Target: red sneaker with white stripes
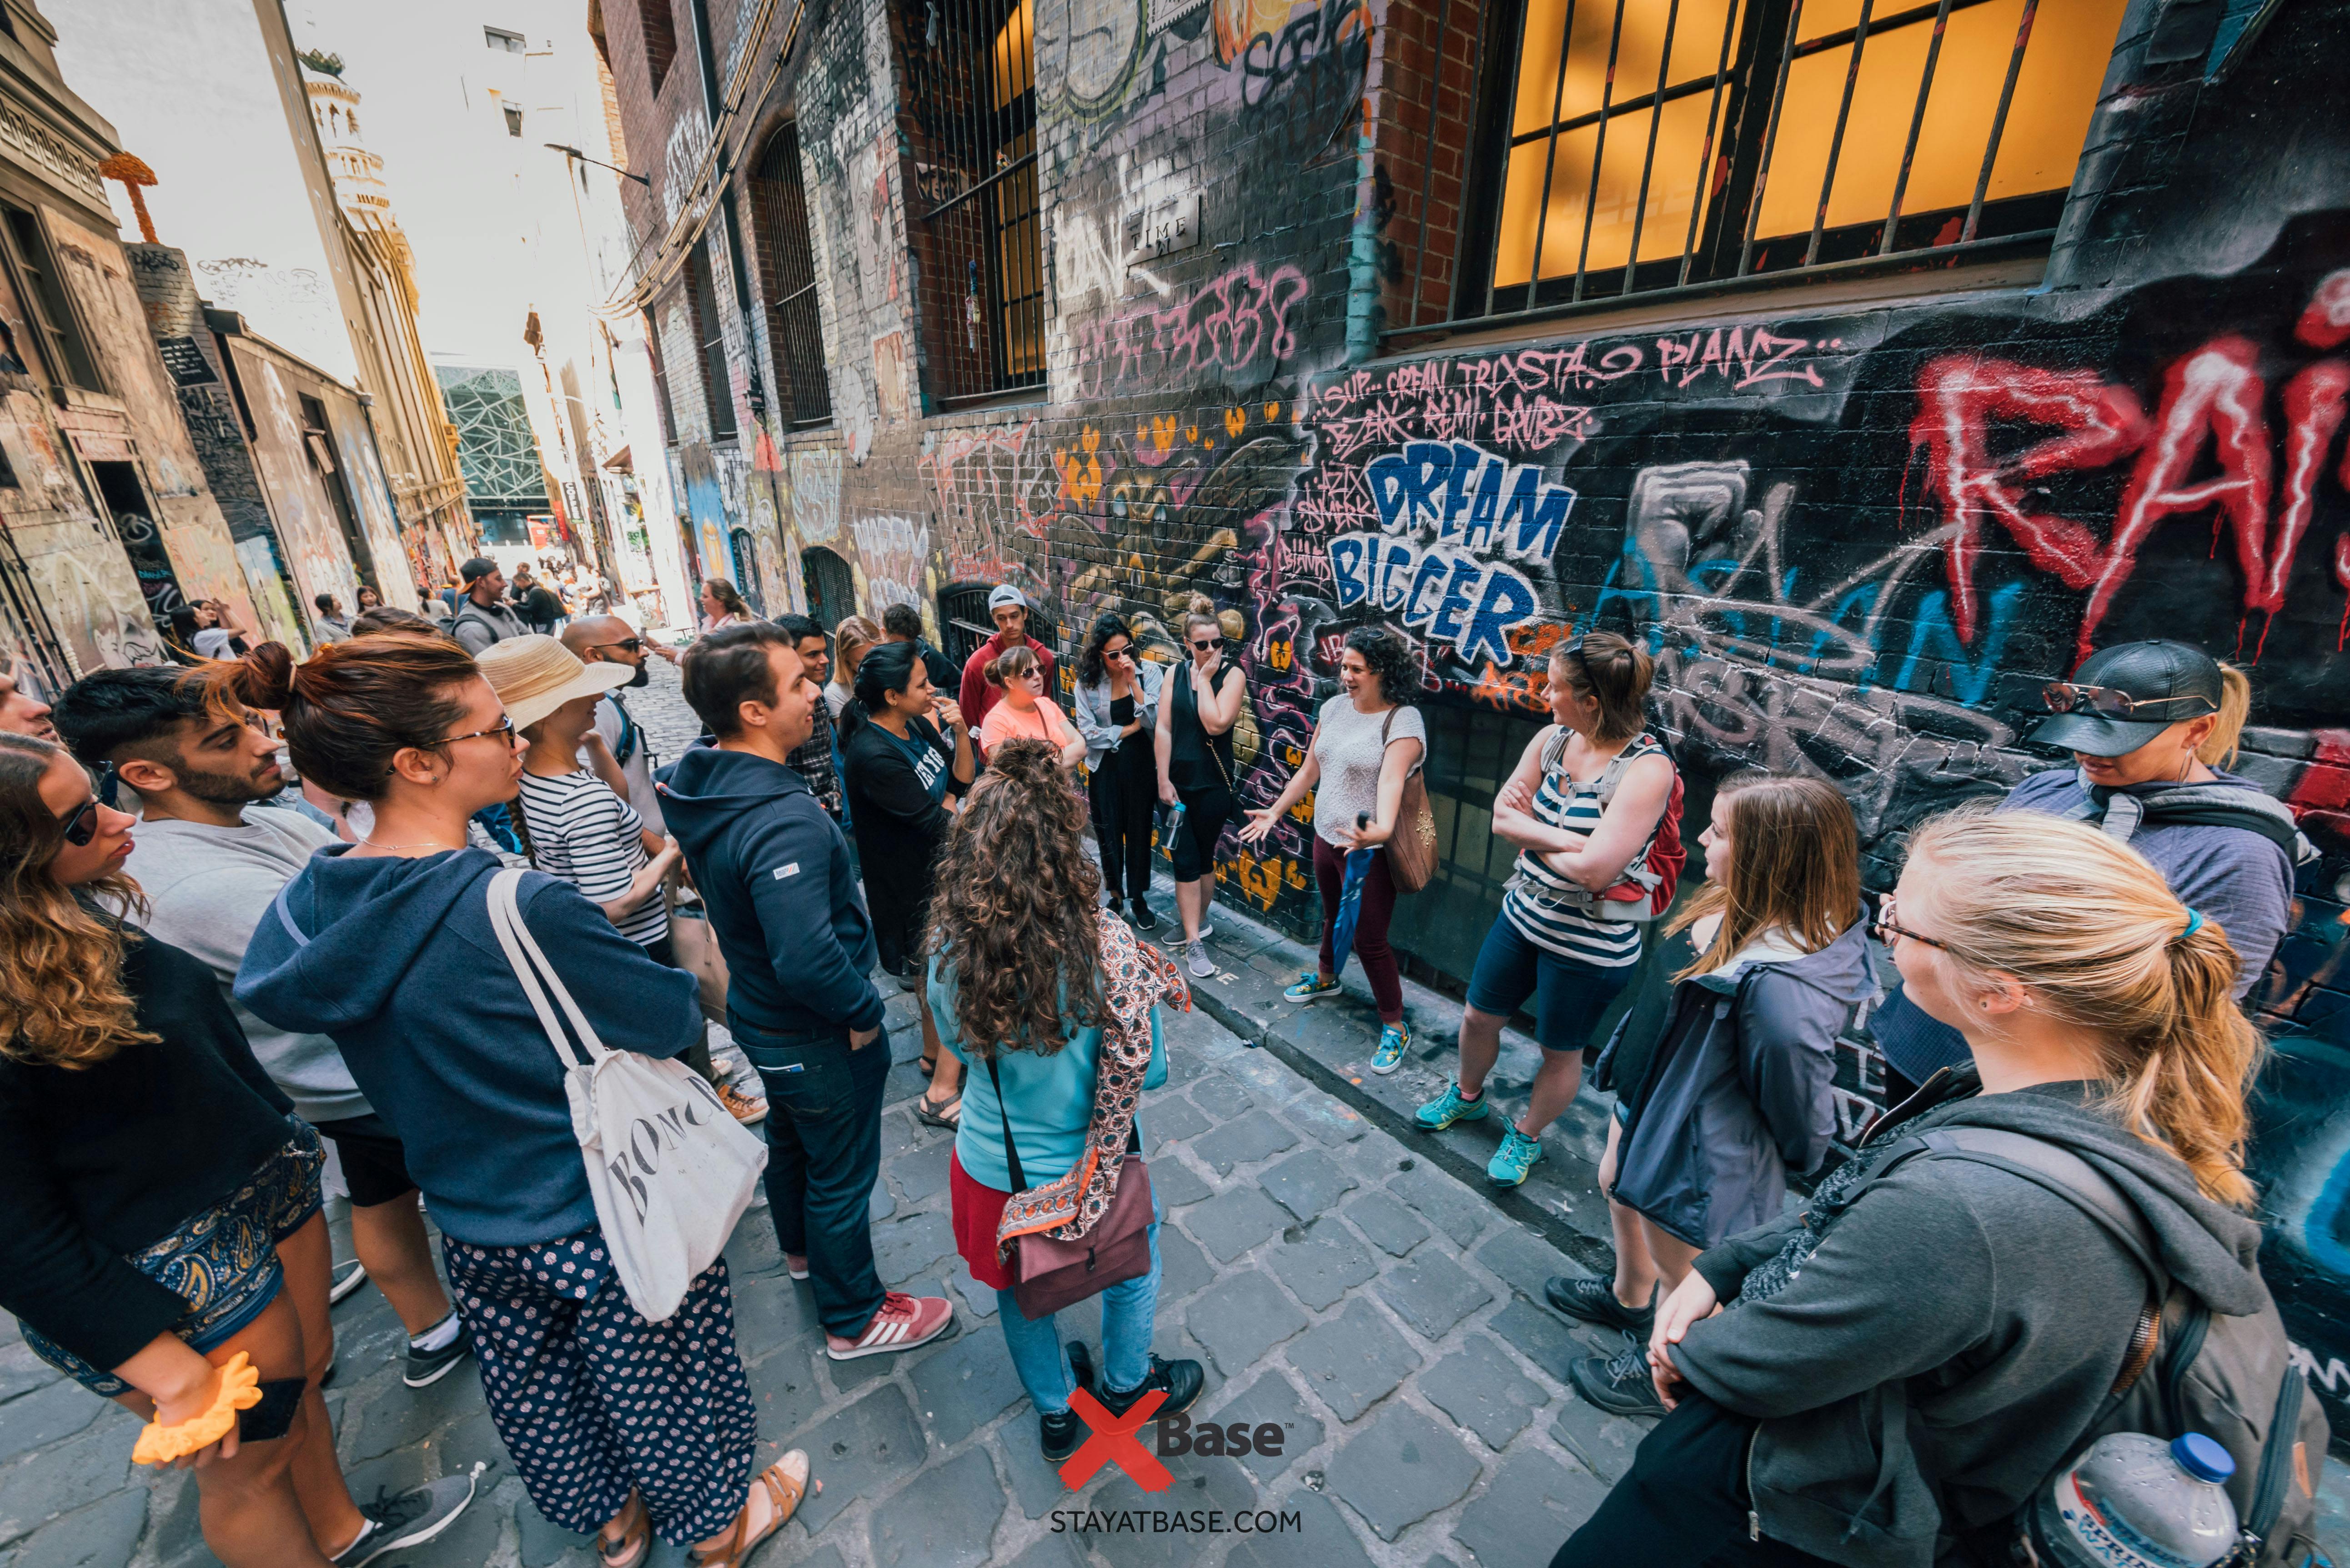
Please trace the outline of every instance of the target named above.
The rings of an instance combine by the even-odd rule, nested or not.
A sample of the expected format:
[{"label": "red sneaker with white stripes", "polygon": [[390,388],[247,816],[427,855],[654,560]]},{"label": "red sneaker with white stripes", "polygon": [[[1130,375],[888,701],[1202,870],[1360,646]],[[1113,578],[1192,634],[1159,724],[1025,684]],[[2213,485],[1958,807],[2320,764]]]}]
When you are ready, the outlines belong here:
[{"label": "red sneaker with white stripes", "polygon": [[899,1352],[926,1344],[946,1333],[952,1324],[952,1305],[945,1297],[916,1297],[890,1291],[860,1335],[853,1340],[827,1333],[827,1354],[834,1361],[848,1361],[877,1354]]}]

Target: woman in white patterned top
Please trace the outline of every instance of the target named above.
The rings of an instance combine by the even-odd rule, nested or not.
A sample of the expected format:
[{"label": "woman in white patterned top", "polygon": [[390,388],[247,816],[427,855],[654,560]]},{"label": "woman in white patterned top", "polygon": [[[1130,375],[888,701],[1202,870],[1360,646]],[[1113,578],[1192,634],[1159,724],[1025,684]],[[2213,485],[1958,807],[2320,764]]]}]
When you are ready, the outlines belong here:
[{"label": "woman in white patterned top", "polygon": [[[1581,1083],[1581,1050],[1641,954],[1641,926],[1593,909],[1645,855],[1669,803],[1675,774],[1670,758],[1641,728],[1654,664],[1648,654],[1613,634],[1596,633],[1559,645],[1551,659],[1547,696],[1555,723],[1534,738],[1494,803],[1492,832],[1520,848],[1515,874],[1473,971],[1461,1027],[1459,1079],[1416,1114],[1419,1127],[1430,1132],[1488,1115],[1484,1082],[1498,1058],[1501,1026],[1532,997],[1543,1055],[1525,1113],[1506,1127],[1487,1175],[1498,1186],[1520,1185],[1541,1156],[1540,1134],[1572,1101]],[[1612,781],[1612,798],[1599,798]]]}]

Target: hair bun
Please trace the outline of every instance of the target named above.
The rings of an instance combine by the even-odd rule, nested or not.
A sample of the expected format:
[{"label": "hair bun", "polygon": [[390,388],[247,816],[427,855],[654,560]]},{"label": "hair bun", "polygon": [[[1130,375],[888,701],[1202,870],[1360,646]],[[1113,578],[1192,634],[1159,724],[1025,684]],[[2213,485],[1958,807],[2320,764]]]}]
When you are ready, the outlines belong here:
[{"label": "hair bun", "polygon": [[290,650],[278,641],[265,641],[245,655],[232,684],[237,698],[248,707],[275,711],[285,709],[293,695],[296,664]]},{"label": "hair bun", "polygon": [[1024,737],[1004,742],[990,751],[987,757],[988,771],[1003,776],[1006,781],[1026,787],[1066,788],[1056,751],[1044,741]]}]

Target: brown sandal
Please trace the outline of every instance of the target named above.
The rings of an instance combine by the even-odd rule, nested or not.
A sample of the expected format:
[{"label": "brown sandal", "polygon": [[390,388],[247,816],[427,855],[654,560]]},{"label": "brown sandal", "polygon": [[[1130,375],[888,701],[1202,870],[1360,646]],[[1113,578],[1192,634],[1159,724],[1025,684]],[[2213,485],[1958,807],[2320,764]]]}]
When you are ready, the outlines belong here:
[{"label": "brown sandal", "polygon": [[617,1540],[601,1531],[597,1533],[596,1549],[598,1559],[605,1568],[633,1568],[646,1556],[650,1542],[649,1512],[639,1493],[632,1491],[618,1521],[622,1532]]},{"label": "brown sandal", "polygon": [[918,1098],[915,1110],[916,1118],[926,1125],[950,1130],[958,1130],[962,1098],[959,1095],[942,1102],[934,1102],[925,1095]]},{"label": "brown sandal", "polygon": [[706,1553],[698,1546],[689,1553],[699,1568],[737,1568],[756,1546],[789,1521],[806,1494],[821,1491],[822,1482],[808,1480],[810,1463],[806,1451],[794,1449],[754,1479],[754,1487],[765,1486],[774,1515],[762,1530],[750,1533],[755,1489],[740,1513],[724,1548]]}]

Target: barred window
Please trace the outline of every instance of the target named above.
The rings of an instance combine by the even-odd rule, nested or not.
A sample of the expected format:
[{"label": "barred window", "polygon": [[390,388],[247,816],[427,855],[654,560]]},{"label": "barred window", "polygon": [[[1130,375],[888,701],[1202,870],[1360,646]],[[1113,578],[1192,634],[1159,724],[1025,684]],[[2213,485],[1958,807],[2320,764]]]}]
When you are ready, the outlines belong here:
[{"label": "barred window", "polygon": [[712,441],[732,441],[737,431],[727,353],[709,253],[710,235],[706,234],[694,244],[687,263],[688,295],[701,368]]},{"label": "barred window", "polygon": [[[1457,241],[1444,232],[1442,193],[1423,175],[1409,292],[1390,313],[1391,330],[1568,307],[1588,301],[1758,278],[2045,251],[2070,186],[2123,11],[2118,0],[1460,0],[1433,41],[1435,64],[1408,119],[1437,166],[1457,169],[1461,216]],[[1445,158],[1447,57],[1479,59],[1477,123],[1464,145],[1477,156]]]},{"label": "barred window", "polygon": [[750,174],[755,238],[769,318],[769,337],[777,373],[785,384],[789,417],[794,425],[809,426],[829,422],[831,408],[816,280],[814,269],[797,123],[786,122],[769,140]]}]

